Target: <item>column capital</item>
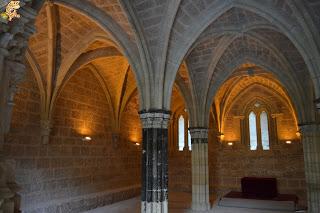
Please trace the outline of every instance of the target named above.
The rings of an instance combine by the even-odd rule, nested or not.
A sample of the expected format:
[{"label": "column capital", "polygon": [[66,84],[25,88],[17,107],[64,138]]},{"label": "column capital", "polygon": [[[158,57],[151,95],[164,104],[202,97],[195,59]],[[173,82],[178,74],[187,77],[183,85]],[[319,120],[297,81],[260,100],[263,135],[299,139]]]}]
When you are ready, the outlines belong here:
[{"label": "column capital", "polygon": [[201,128],[197,127],[195,128],[189,128],[190,134],[192,139],[207,139],[208,137],[208,129],[206,128]]},{"label": "column capital", "polygon": [[144,110],[139,112],[140,118],[141,119],[143,128],[152,128],[167,129],[168,127],[169,122],[170,118],[170,111],[162,110],[152,110],[146,111]]}]

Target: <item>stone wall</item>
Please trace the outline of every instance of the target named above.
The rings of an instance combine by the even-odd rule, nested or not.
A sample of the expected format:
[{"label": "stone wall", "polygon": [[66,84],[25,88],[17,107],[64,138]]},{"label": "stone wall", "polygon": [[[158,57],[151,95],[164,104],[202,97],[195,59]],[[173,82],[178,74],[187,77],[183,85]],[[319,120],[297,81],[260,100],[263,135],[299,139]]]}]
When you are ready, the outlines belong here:
[{"label": "stone wall", "polygon": [[[276,121],[277,137],[279,141],[283,141],[290,140],[292,141],[300,139],[296,134],[298,128],[294,113],[287,103],[283,100],[286,98],[276,94],[276,91],[263,86],[264,85],[254,85],[247,88],[243,92],[239,88],[240,94],[233,101],[228,103],[230,106],[222,122],[222,131],[225,137],[224,140],[226,141],[241,142],[241,138],[240,119],[236,116],[244,116],[244,119],[247,119],[250,108],[255,108],[254,105],[256,103],[266,106],[266,112],[268,113],[269,127],[270,136],[274,127],[274,124],[272,120],[272,116],[276,116]],[[248,131],[248,129],[244,131]]]},{"label": "stone wall", "polygon": [[209,158],[210,186],[210,192],[219,196],[224,194],[231,190],[241,191],[241,177],[272,177],[277,178],[278,188],[279,193],[286,194],[296,194],[299,198],[299,203],[302,205],[306,204],[306,191],[304,169],[304,164],[302,144],[298,142],[289,145],[283,143],[278,145],[274,145],[269,151],[264,151],[260,150],[256,151],[251,151],[248,146],[237,144],[230,146],[211,141],[210,145]]},{"label": "stone wall", "polygon": [[[299,198],[299,204],[306,205],[306,191],[304,169],[303,150],[301,142],[295,141],[291,144],[280,143],[272,146],[270,151],[250,151],[249,146],[237,143],[233,146],[229,146],[224,143],[220,143],[213,130],[215,127],[211,124],[209,134],[209,186],[211,195],[220,196],[232,190],[241,191],[241,178],[246,176],[265,177],[273,177],[278,179],[278,187],[279,193],[284,193],[296,194]],[[186,150],[181,152],[171,150],[169,157],[169,191],[177,191],[192,192],[191,152]],[[214,123],[211,119],[210,124]]]},{"label": "stone wall", "polygon": [[192,188],[192,176],[191,157],[191,153],[189,150],[179,151],[176,150],[169,153],[169,171],[168,169],[169,175],[169,192],[173,191],[178,192],[190,192],[191,194]]},{"label": "stone wall", "polygon": [[121,133],[122,137],[126,138],[132,143],[129,143],[133,145],[136,143],[141,143],[142,141],[142,128],[140,118],[138,113],[139,107],[139,103],[138,94],[139,93],[135,92],[134,93],[128,102],[122,113],[121,124]]},{"label": "stone wall", "polygon": [[[18,193],[21,198],[21,208],[23,212],[76,212],[125,199],[139,194],[140,174],[140,150],[123,140],[119,141],[117,146],[113,146],[112,133],[108,108],[108,104],[98,81],[90,71],[85,69],[79,71],[69,80],[56,101],[53,117],[53,125],[49,145],[42,145],[40,139],[40,97],[36,81],[29,69],[26,81],[21,85],[18,93],[15,98],[15,104],[10,134],[8,136],[4,147],[7,158],[15,162],[14,171],[17,183],[20,188]],[[92,141],[82,141],[83,136],[90,136]]]}]

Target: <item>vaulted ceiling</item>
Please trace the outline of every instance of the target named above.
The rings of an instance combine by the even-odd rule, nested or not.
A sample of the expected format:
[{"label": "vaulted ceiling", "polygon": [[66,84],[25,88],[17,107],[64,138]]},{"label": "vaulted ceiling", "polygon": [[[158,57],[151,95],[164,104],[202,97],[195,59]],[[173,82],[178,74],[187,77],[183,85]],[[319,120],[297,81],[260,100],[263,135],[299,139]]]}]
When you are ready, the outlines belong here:
[{"label": "vaulted ceiling", "polygon": [[320,11],[320,1],[263,0],[259,1],[217,0],[180,0],[174,1],[158,0],[57,0],[45,2],[40,10],[35,23],[37,31],[30,39],[26,57],[35,74],[41,89],[43,108],[42,115],[49,119],[55,100],[66,81],[80,68],[87,67],[100,78],[112,108],[116,121],[134,91],[138,91],[141,109],[160,108],[169,109],[173,85],[180,91],[191,114],[191,125],[206,125],[208,118],[202,115],[208,114],[219,89],[236,70],[246,64],[250,64],[261,67],[271,73],[283,87],[283,91],[290,96],[296,108],[300,121],[313,119],[313,100],[320,97]]}]

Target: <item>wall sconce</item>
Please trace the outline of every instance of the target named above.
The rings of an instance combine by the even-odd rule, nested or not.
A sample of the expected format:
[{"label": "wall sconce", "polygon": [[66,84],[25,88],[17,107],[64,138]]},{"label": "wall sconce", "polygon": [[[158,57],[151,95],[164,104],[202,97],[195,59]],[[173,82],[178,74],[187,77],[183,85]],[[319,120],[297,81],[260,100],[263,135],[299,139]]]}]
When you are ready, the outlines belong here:
[{"label": "wall sconce", "polygon": [[302,132],[298,131],[296,132],[296,136],[300,138],[301,137],[301,133]]},{"label": "wall sconce", "polygon": [[87,136],[86,136],[82,138],[82,141],[87,142],[87,141],[91,141],[93,139],[91,137]]},{"label": "wall sconce", "polygon": [[289,144],[293,143],[291,142],[293,141],[288,140],[284,143]]},{"label": "wall sconce", "polygon": [[229,146],[233,146],[233,142],[228,142],[227,145]]},{"label": "wall sconce", "polygon": [[223,133],[219,133],[218,138],[221,140],[219,141],[223,141],[225,137]]},{"label": "wall sconce", "polygon": [[135,143],[136,146],[140,146],[140,143]]}]

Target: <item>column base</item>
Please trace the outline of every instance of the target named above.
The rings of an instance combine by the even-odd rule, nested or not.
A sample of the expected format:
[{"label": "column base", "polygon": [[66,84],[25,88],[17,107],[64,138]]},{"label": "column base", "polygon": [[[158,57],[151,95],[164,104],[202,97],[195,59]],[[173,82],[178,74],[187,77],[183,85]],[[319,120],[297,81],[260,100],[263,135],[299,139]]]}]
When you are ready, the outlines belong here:
[{"label": "column base", "polygon": [[156,202],[150,202],[142,201],[141,204],[141,213],[168,213],[168,201]]},{"label": "column base", "polygon": [[193,201],[192,206],[192,210],[194,211],[201,212],[205,212],[210,210],[210,204],[209,202],[195,203]]}]

